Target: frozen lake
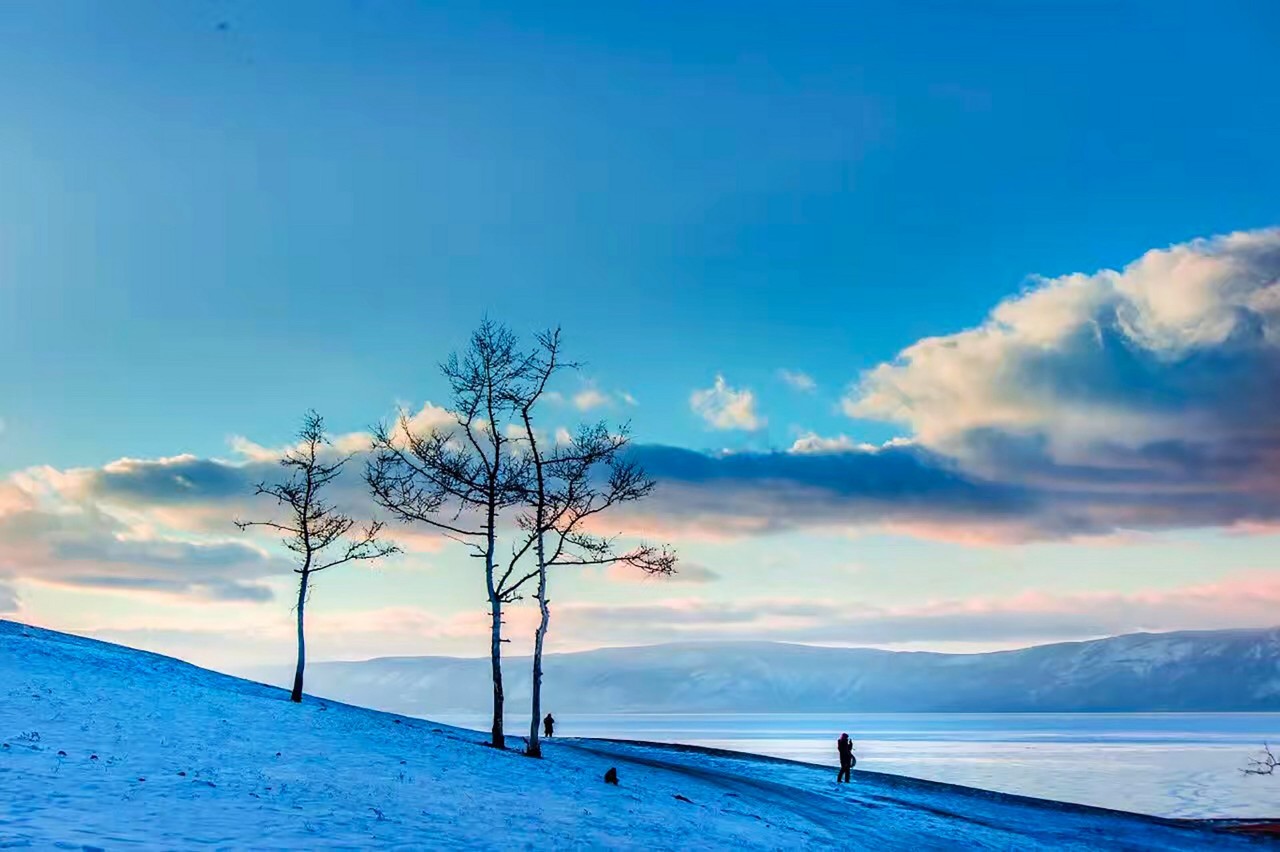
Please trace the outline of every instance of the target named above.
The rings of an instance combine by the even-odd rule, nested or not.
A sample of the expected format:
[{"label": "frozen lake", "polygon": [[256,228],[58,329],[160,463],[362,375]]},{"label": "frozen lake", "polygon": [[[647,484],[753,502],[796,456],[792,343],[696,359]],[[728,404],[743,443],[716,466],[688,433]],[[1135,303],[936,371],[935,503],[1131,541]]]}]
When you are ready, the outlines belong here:
[{"label": "frozen lake", "polygon": [[[1244,776],[1240,770],[1266,740],[1280,744],[1280,714],[1247,713],[1201,714],[1126,714],[753,714],[713,715],[631,714],[578,716],[557,713],[557,733],[563,736],[618,738],[694,744],[835,765],[834,739],[844,730],[855,740],[858,767],[994,790],[1171,817],[1280,817],[1280,777]],[[439,721],[482,729],[488,720],[473,716],[436,717]],[[510,734],[523,732],[528,721],[513,717],[507,722]]]}]

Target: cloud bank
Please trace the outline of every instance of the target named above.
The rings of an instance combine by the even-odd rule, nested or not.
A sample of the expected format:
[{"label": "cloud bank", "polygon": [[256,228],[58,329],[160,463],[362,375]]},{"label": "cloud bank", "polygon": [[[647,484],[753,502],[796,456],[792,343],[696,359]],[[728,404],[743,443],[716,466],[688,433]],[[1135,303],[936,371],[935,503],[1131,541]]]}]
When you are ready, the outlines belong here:
[{"label": "cloud bank", "polygon": [[[902,423],[910,436],[874,446],[849,437],[805,434],[786,451],[711,453],[669,446],[637,446],[632,451],[660,483],[654,497],[615,516],[627,534],[681,538],[749,536],[804,529],[879,529],[962,542],[1016,542],[1195,527],[1272,529],[1280,519],[1280,228],[1199,240],[1147,253],[1123,269],[1035,280],[1020,294],[997,305],[979,327],[917,342],[861,377],[841,402],[848,415]],[[288,568],[267,555],[267,542],[234,535],[229,520],[262,513],[251,485],[276,475],[278,451],[240,439],[229,461],[185,456],[118,460],[97,469],[29,469],[0,482],[0,582],[22,579],[87,588],[145,590],[224,600],[260,600],[270,594],[264,581]],[[690,406],[714,428],[752,430],[764,425],[753,394],[717,376],[714,386],[693,393]],[[358,517],[375,514],[357,473],[336,483],[333,498]],[[428,404],[413,416],[417,427],[450,422],[449,412]],[[355,432],[335,438],[335,452],[362,452],[369,436]],[[11,588],[0,586],[0,606],[17,606]],[[394,534],[412,548],[414,532],[400,528]],[[425,535],[419,548],[440,546]]]},{"label": "cloud bank", "polygon": [[270,599],[272,591],[259,581],[286,572],[289,566],[254,547],[238,541],[195,540],[157,533],[144,526],[133,527],[91,503],[59,501],[48,507],[31,492],[11,482],[0,484],[0,576],[31,579],[52,585],[99,590],[163,592],[216,600],[258,601]]},{"label": "cloud bank", "polygon": [[[917,342],[855,382],[841,404],[851,417],[896,422],[908,427],[910,438],[877,448],[848,438],[805,435],[786,453],[709,455],[664,448],[638,450],[664,486],[660,500],[645,508],[656,522],[733,533],[765,532],[797,526],[881,525],[916,534],[971,541],[1059,539],[1140,530],[1206,527],[1271,528],[1280,517],[1280,298],[1280,228],[1192,241],[1147,253],[1123,269],[1034,280],[1024,292],[997,305],[980,327]],[[726,429],[757,423],[753,398],[718,379],[695,401],[709,423]]]},{"label": "cloud bank", "polygon": [[863,377],[842,402],[849,415],[905,423],[920,443],[961,461],[969,469],[1005,479],[1108,489],[1154,488],[1162,493],[1213,486],[1266,495],[1269,503],[1276,489],[1275,465],[1280,437],[1280,397],[1274,392],[1280,375],[1280,228],[1199,240],[1146,254],[1122,270],[1036,280],[1027,291],[998,305],[979,328],[920,341]]},{"label": "cloud bank", "polygon": [[589,646],[592,638],[607,634],[612,642],[650,643],[656,635],[674,640],[767,639],[816,643],[889,646],[916,643],[987,643],[1004,646],[1085,637],[1098,637],[1132,632],[1271,626],[1280,603],[1280,578],[1259,573],[1242,573],[1214,583],[1127,594],[1105,592],[1055,595],[1031,592],[975,599],[941,599],[900,607],[880,607],[815,598],[717,600],[677,598],[634,604],[565,603],[557,611],[558,641]]},{"label": "cloud bank", "polygon": [[[898,647],[923,645],[954,650],[1007,647],[1148,631],[1272,626],[1280,598],[1280,577],[1245,572],[1217,582],[1126,594],[1105,592],[1051,595],[1032,591],[972,599],[941,598],[903,606],[873,606],[815,597],[715,599],[670,594],[643,602],[619,604],[574,600],[557,603],[550,641],[553,652],[598,648],[603,635],[614,645],[651,644],[656,641],[770,640],[820,644]],[[347,659],[431,652],[476,656],[484,651],[485,614],[476,610],[446,616],[408,604],[342,612],[316,610],[312,649],[317,659]],[[113,624],[95,631],[96,636],[133,645],[180,652],[188,658],[220,664],[263,663],[262,646],[281,648],[281,659],[287,658],[292,625],[283,617],[238,623],[231,632],[213,628],[194,629],[162,619],[146,625]],[[536,608],[516,607],[509,612],[510,654],[526,654],[538,615]]]}]

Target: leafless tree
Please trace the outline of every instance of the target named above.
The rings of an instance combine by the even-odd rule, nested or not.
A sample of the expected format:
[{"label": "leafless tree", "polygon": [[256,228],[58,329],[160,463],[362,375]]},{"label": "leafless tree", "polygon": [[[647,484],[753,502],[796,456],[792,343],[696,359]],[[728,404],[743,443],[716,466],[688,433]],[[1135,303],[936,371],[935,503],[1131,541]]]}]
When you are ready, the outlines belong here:
[{"label": "leafless tree", "polygon": [[278,506],[286,507],[285,517],[279,521],[235,521],[241,531],[260,526],[285,534],[281,542],[295,555],[299,585],[296,607],[297,659],[291,697],[294,703],[302,700],[305,662],[304,613],[313,574],[350,562],[377,559],[399,552],[395,545],[379,540],[383,524],[375,520],[359,529],[353,519],[326,501],[322,495],[323,489],[339,477],[349,455],[325,462],[321,457],[323,447],[329,443],[324,431],[323,418],[314,411],[307,411],[298,435],[299,444],[285,452],[279,463],[289,474],[283,482],[258,484],[254,493],[274,497]]},{"label": "leafless tree", "polygon": [[527,490],[528,458],[506,434],[529,375],[531,357],[520,350],[516,336],[505,327],[487,320],[473,334],[463,356],[453,355],[440,367],[449,384],[454,422],[450,427],[418,431],[403,411],[394,427],[375,427],[372,459],[366,467],[366,479],[376,502],[404,523],[422,523],[471,548],[472,556],[483,560],[491,626],[490,649],[493,692],[492,746],[504,749],[503,716],[504,703],[501,660],[503,606],[517,598],[519,587],[533,575],[517,576],[514,563],[501,570],[498,554],[498,528],[503,512],[519,504]]},{"label": "leafless tree", "polygon": [[618,536],[606,537],[590,531],[591,521],[612,507],[647,497],[656,485],[635,461],[625,457],[629,439],[625,428],[613,433],[603,422],[583,427],[565,444],[542,445],[534,420],[535,409],[555,373],[577,366],[560,358],[560,330],[556,329],[540,335],[518,410],[530,475],[526,477],[525,511],[519,516],[519,527],[527,533],[522,545],[514,551],[507,574],[532,550],[540,619],[536,630],[533,656],[530,736],[525,753],[540,758],[542,662],[545,639],[549,626],[548,568],[563,565],[587,566],[620,563],[631,565],[650,575],[669,575],[675,572],[676,554],[667,546],[643,545],[621,553],[617,549]]},{"label": "leafless tree", "polygon": [[1249,760],[1248,765],[1242,769],[1243,774],[1262,775],[1271,775],[1275,774],[1280,761],[1271,750],[1268,743],[1264,743],[1260,756]]}]

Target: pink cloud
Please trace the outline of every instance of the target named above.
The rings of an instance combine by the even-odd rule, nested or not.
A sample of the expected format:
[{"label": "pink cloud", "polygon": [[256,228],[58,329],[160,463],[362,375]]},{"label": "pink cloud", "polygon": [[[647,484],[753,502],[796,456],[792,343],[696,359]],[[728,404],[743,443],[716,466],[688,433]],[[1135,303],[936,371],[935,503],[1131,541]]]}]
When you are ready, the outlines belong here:
[{"label": "pink cloud", "polygon": [[699,583],[713,582],[721,579],[721,574],[698,563],[679,562],[674,575],[667,577],[654,577],[631,565],[623,563],[617,563],[601,568],[590,568],[583,571],[589,576],[600,576],[611,582],[630,584]]}]

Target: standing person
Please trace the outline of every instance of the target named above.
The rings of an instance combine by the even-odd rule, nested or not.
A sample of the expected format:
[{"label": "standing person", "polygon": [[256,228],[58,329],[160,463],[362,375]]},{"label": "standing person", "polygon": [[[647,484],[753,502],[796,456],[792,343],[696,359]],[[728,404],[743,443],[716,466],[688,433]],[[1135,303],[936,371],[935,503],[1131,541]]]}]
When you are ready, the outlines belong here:
[{"label": "standing person", "polygon": [[543,721],[544,731],[544,735],[547,739],[553,737],[553,733],[555,721],[551,713],[548,713]]},{"label": "standing person", "polygon": [[851,779],[851,770],[854,762],[853,749],[852,743],[847,733],[842,733],[837,742],[837,746],[840,762],[840,770],[837,779],[838,783],[843,782],[848,783]]}]

